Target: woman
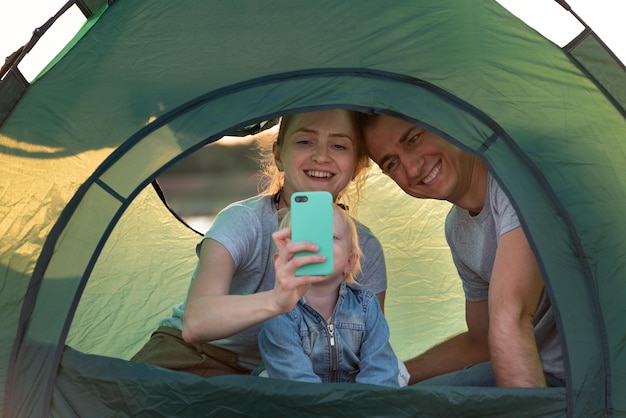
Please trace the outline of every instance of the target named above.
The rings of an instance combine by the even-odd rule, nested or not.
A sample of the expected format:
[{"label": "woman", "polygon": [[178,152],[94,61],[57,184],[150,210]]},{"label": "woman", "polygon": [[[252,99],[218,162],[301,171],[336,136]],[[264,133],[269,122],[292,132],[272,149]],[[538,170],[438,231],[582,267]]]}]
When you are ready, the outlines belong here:
[{"label": "woman", "polygon": [[[263,321],[291,310],[311,283],[322,280],[324,276],[304,276],[291,280],[276,278],[272,261],[272,234],[278,227],[277,210],[289,207],[291,194],[298,191],[329,191],[337,202],[341,200],[350,181],[354,180],[358,191],[366,176],[368,161],[353,112],[346,110],[326,110],[283,117],[276,142],[272,145],[271,164],[264,164],[271,177],[267,191],[256,196],[230,205],[218,214],[213,225],[199,245],[199,261],[185,302],[174,307],[172,316],[161,321],[159,327],[145,346],[132,359],[207,377],[228,374],[248,374],[260,364],[260,357],[257,340]],[[363,273],[356,279],[375,293],[383,308],[387,280],[383,253],[379,242],[365,226],[359,224],[359,242],[364,254]],[[311,243],[298,243],[298,251],[317,251]]]}]

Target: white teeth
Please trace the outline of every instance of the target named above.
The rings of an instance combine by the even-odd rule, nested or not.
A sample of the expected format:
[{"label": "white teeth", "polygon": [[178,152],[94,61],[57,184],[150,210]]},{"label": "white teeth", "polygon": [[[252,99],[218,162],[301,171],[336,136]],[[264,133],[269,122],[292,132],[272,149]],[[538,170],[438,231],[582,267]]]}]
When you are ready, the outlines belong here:
[{"label": "white teeth", "polygon": [[441,169],[441,161],[440,163],[435,166],[435,167],[427,177],[422,180],[424,184],[428,184],[436,178]]},{"label": "white teeth", "polygon": [[332,174],[328,172],[318,171],[314,171],[310,170],[306,172],[307,175],[311,177],[325,178],[329,178],[332,177]]}]

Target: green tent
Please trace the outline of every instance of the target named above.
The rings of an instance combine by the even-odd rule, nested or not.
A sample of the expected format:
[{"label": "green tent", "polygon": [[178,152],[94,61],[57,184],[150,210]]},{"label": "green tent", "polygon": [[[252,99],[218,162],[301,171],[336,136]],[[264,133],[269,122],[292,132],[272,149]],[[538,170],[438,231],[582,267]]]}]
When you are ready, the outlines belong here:
[{"label": "green tent", "polygon": [[[12,66],[0,83],[0,307],[4,325],[0,332],[0,408],[7,417],[64,416],[529,416],[626,416],[626,223],[620,218],[626,211],[626,71],[589,27],[562,50],[492,1],[425,0],[367,1],[128,1],[85,0],[77,3],[89,19],[78,35],[31,85]],[[447,387],[412,387],[393,389],[364,385],[321,385],[237,376],[206,379],[127,361],[185,293],[195,262],[194,247],[200,237],[171,214],[151,182],[175,162],[228,134],[287,113],[337,107],[400,115],[435,130],[450,141],[481,156],[517,208],[554,302],[565,355],[568,388],[530,389]],[[357,214],[382,240],[389,270],[387,309],[394,349],[404,360],[463,328],[463,298],[442,232],[447,203],[409,199],[380,174],[372,174]]]}]

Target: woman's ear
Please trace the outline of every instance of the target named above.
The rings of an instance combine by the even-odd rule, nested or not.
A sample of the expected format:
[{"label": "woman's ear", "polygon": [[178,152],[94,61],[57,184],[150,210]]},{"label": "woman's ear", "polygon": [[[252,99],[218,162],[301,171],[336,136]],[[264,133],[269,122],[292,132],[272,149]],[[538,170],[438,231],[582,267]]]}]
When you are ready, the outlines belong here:
[{"label": "woman's ear", "polygon": [[281,149],[280,144],[279,146],[277,142],[274,142],[272,146],[272,152],[274,156],[274,160],[279,172],[283,172],[283,165],[281,159]]}]

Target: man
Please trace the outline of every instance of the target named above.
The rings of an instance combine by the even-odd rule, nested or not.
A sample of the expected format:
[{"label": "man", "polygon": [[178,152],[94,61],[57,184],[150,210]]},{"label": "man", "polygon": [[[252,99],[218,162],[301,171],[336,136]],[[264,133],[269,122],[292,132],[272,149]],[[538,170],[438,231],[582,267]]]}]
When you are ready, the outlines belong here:
[{"label": "man", "polygon": [[480,158],[456,147],[435,134],[401,119],[382,115],[364,116],[362,128],[369,155],[406,193],[414,197],[446,200],[454,204],[446,220],[446,237],[465,292],[467,331],[451,338],[406,362],[411,378],[410,384],[421,382],[433,384],[514,387],[564,386],[562,354],[552,309],[537,262],[513,207]]}]

